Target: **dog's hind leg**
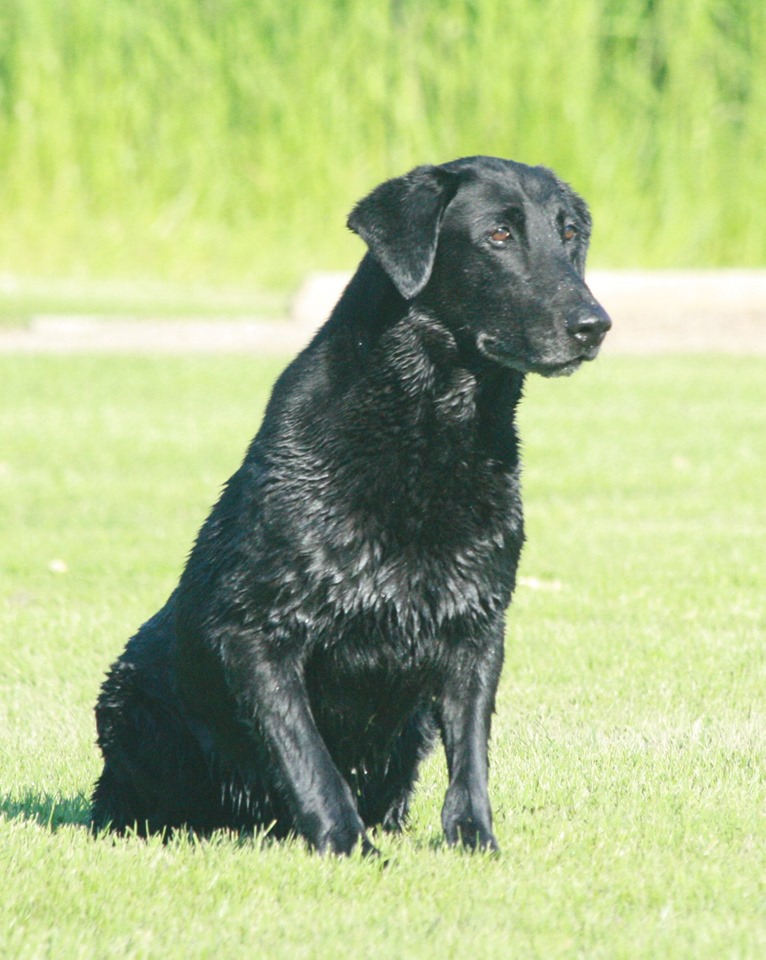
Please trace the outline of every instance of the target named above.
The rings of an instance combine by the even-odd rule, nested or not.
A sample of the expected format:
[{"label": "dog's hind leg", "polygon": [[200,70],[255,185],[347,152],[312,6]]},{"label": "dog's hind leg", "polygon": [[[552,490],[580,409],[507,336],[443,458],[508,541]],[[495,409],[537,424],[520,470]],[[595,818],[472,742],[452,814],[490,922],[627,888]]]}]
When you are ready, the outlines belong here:
[{"label": "dog's hind leg", "polygon": [[221,804],[213,785],[201,747],[173,700],[167,697],[159,698],[147,691],[141,672],[133,663],[121,661],[114,666],[102,689],[96,711],[99,743],[105,759],[104,770],[94,789],[91,824],[94,831],[108,828],[119,833],[132,828],[140,835],[186,826],[199,832],[208,832],[221,823]]},{"label": "dog's hind leg", "polygon": [[93,792],[90,820],[90,827],[93,833],[109,830],[122,835],[129,829],[133,829],[140,835],[147,835],[149,824],[149,816],[144,800],[131,782],[120,775],[108,761],[97,782]]}]

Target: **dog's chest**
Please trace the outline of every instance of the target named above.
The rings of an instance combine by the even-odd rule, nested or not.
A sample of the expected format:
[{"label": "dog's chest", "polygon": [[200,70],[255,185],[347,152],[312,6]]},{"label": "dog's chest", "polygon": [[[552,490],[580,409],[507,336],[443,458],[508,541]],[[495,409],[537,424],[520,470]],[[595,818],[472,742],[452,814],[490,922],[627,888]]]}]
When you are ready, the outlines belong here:
[{"label": "dog's chest", "polygon": [[351,388],[322,408],[302,409],[270,463],[272,505],[262,500],[267,525],[278,537],[280,557],[291,565],[290,588],[280,593],[281,612],[303,619],[307,629],[336,638],[364,619],[366,632],[376,628],[393,640],[448,633],[451,624],[465,623],[465,629],[494,616],[508,604],[524,535],[513,417],[514,397],[500,417],[496,405],[484,404],[475,377],[457,363],[455,345],[445,331],[414,322],[391,331],[379,364]]},{"label": "dog's chest", "polygon": [[376,627],[391,640],[409,644],[414,636],[425,637],[448,630],[452,623],[485,621],[500,612],[508,604],[523,538],[523,524],[517,468],[506,469],[487,458],[461,456],[460,449],[430,457],[429,442],[424,438],[417,457],[379,447],[379,458],[316,471],[310,490],[294,494],[289,552],[296,570],[290,599],[293,615],[304,618],[312,630],[324,624],[332,639],[364,622],[366,631]]}]

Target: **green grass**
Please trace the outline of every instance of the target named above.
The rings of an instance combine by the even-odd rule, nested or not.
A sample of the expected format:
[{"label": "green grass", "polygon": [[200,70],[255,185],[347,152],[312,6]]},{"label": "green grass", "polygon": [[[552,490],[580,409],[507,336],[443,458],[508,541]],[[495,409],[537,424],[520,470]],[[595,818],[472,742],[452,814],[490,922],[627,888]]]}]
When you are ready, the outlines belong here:
[{"label": "green grass", "polygon": [[98,770],[91,710],[103,672],[135,627],[161,604],[177,578],[185,553],[219,486],[239,462],[280,364],[233,357],[172,359],[0,357],[0,760],[0,956],[18,958],[366,957],[754,958],[766,956],[766,687],[763,477],[766,473],[766,360],[755,358],[605,358],[567,381],[530,380],[522,414],[529,541],[509,622],[507,655],[493,737],[492,793],[502,857],[469,856],[443,848],[438,826],[445,774],[440,754],[425,766],[411,827],[402,838],[379,837],[390,865],[318,858],[298,844],[266,845],[223,837],[204,843],[91,840],[84,829],[89,789]]},{"label": "green grass", "polygon": [[599,265],[758,265],[766,262],[766,244],[757,197],[766,195],[766,5],[749,0],[538,0],[443,0],[437,5],[406,0],[258,0],[110,0],[107,9],[100,0],[3,0],[0,17],[0,270],[33,276],[156,276],[182,281],[292,283],[308,268],[351,266],[362,246],[343,230],[343,219],[354,201],[381,179],[421,163],[486,152],[554,167],[587,197],[595,213],[594,259]]},{"label": "green grass", "polygon": [[61,317],[82,315],[107,320],[114,318],[137,320],[145,319],[234,318],[283,318],[289,311],[289,297],[284,293],[269,292],[251,287],[215,287],[143,280],[139,282],[91,280],[87,282],[74,279],[56,281],[13,277],[0,280],[0,326],[25,326],[35,317],[42,315]]}]

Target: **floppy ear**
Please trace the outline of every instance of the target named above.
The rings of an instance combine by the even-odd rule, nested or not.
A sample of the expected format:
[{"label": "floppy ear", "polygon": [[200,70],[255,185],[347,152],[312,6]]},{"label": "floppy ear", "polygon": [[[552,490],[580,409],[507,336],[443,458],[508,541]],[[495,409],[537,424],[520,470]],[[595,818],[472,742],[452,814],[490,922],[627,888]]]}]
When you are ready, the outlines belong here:
[{"label": "floppy ear", "polygon": [[458,176],[436,166],[419,166],[405,175],[382,183],[356,205],[349,216],[347,226],[366,242],[372,254],[386,272],[405,299],[411,299],[422,290],[430,277],[437,246],[439,229],[445,209],[457,190]]}]

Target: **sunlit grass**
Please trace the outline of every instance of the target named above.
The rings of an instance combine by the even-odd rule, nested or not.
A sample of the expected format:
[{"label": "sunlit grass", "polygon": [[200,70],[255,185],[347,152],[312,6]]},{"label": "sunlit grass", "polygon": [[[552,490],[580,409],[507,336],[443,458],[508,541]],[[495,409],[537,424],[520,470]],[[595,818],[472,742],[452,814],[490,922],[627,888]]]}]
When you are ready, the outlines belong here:
[{"label": "sunlit grass", "polygon": [[103,672],[135,627],[161,604],[174,584],[191,541],[221,483],[238,464],[281,364],[234,357],[164,359],[0,357],[0,796],[0,955],[17,958],[146,957],[420,957],[761,958],[766,951],[766,715],[764,512],[766,369],[763,359],[604,359],[566,381],[530,380],[522,411],[528,540],[508,631],[507,654],[492,742],[492,791],[501,858],[471,857],[444,848],[438,825],[446,771],[439,752],[425,766],[410,828],[402,838],[378,837],[389,864],[319,859],[298,843],[272,845],[222,836],[206,843],[91,840],[84,829],[89,791],[98,770],[92,709]]},{"label": "sunlit grass", "polygon": [[609,0],[522,2],[443,0],[437,6],[406,0],[340,0],[310,4],[280,1],[207,3],[200,0],[71,0],[5,0],[0,11],[0,269],[30,275],[162,276],[171,279],[291,284],[310,267],[350,266],[362,248],[342,227],[351,204],[381,179],[418,164],[483,152],[552,166],[587,197],[595,212],[594,262],[603,265],[755,265],[766,261],[766,239],[756,198],[766,195],[766,7],[748,0],[684,0],[680,3]]}]

